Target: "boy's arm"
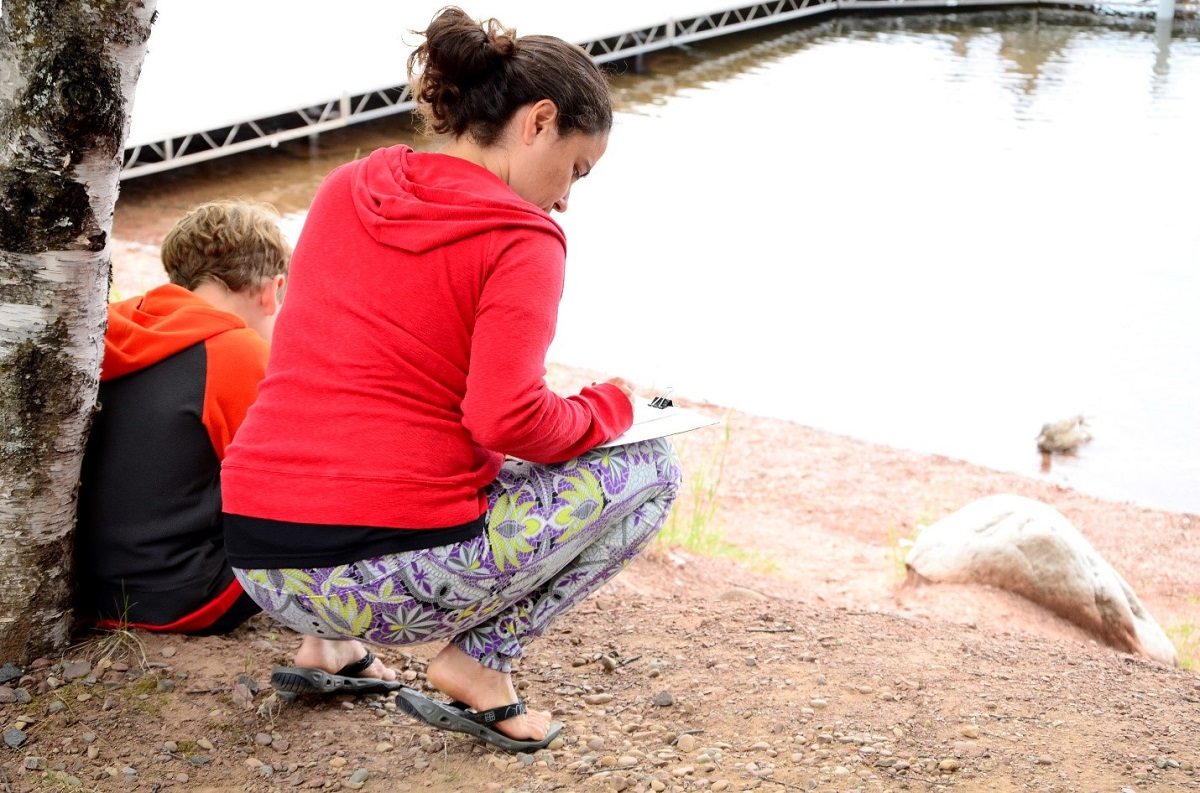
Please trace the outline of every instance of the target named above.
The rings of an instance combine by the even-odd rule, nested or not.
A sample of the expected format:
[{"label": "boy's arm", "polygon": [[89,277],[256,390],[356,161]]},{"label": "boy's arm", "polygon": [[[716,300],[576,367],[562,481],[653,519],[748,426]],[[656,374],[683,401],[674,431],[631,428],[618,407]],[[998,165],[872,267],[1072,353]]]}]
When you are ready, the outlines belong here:
[{"label": "boy's arm", "polygon": [[203,421],[219,461],[224,459],[226,449],[244,418],[249,407],[257,396],[258,386],[265,373],[269,346],[255,331],[244,328],[223,333],[206,340],[207,366],[203,414]]}]

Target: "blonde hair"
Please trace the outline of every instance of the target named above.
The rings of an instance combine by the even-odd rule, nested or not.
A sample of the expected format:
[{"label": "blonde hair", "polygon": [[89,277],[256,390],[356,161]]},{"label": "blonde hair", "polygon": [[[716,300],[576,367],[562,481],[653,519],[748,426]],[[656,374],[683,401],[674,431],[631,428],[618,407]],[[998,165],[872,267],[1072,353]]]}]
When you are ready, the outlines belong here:
[{"label": "blonde hair", "polygon": [[237,201],[214,201],[197,206],[169,231],[161,247],[161,258],[171,283],[193,290],[205,282],[221,283],[234,292],[256,291],[263,279],[287,274],[291,250],[278,225],[278,215],[271,205]]}]

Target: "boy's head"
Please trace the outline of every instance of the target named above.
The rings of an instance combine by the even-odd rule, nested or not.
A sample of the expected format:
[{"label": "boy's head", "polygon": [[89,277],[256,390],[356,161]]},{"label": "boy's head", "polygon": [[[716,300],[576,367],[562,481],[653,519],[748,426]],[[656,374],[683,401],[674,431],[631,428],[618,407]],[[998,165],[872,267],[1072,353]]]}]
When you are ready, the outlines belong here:
[{"label": "boy's head", "polygon": [[169,231],[161,247],[162,261],[171,282],[193,291],[202,284],[208,282],[223,285],[233,292],[258,291],[264,278],[273,280],[278,275],[286,276],[291,253],[290,247],[279,228],[275,211],[269,205],[231,201],[216,201],[197,206]]},{"label": "boy's head", "polygon": [[234,201],[216,201],[197,206],[168,232],[161,247],[161,257],[170,281],[195,293],[216,306],[239,316],[253,329],[269,340],[288,271],[291,249],[278,226],[278,216],[269,205]]}]

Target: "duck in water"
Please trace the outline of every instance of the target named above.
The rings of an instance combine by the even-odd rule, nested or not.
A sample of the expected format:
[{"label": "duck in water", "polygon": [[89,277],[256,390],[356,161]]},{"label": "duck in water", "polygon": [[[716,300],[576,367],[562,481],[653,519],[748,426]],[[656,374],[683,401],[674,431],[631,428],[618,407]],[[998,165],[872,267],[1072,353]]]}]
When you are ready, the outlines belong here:
[{"label": "duck in water", "polygon": [[1079,446],[1091,440],[1092,436],[1084,416],[1080,415],[1056,422],[1044,424],[1036,441],[1038,449],[1045,454],[1058,453],[1072,453]]}]

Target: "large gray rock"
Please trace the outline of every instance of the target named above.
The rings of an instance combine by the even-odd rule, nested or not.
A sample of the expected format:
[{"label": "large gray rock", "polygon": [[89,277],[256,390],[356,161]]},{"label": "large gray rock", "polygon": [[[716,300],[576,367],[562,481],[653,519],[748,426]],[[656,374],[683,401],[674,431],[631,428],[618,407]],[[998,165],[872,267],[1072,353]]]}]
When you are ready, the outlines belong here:
[{"label": "large gray rock", "polygon": [[905,560],[910,572],[933,582],[987,584],[1015,592],[1089,631],[1106,644],[1123,651],[1134,653],[1171,665],[1178,665],[1177,653],[1168,637],[1145,609],[1127,583],[1062,514],[1042,502],[1014,495],[992,495],[973,502],[921,532]]}]

